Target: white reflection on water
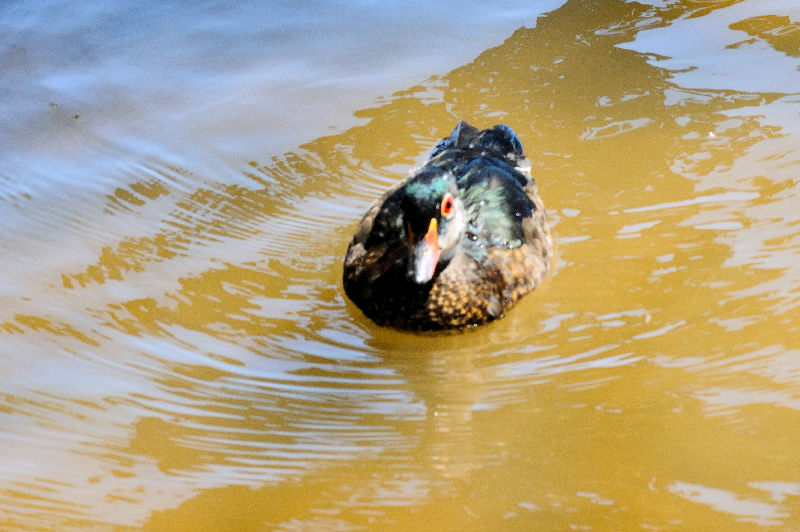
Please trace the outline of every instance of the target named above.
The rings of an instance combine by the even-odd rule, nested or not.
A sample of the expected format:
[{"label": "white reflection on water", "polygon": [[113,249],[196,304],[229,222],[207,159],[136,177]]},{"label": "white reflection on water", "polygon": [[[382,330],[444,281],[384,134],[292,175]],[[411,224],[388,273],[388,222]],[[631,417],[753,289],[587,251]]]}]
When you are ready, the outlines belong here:
[{"label": "white reflection on water", "polygon": [[786,509],[777,504],[744,497],[729,491],[686,482],[675,482],[668,487],[669,491],[690,501],[709,506],[715,510],[731,514],[746,522],[752,522],[764,526],[781,524],[781,519],[790,516]]},{"label": "white reflection on water", "polygon": [[[782,54],[766,43],[753,39],[743,31],[731,29],[732,24],[755,17],[754,8],[764,15],[791,14],[793,23],[800,21],[800,9],[794,0],[760,0],[756,7],[753,2],[743,2],[694,18],[682,18],[669,25],[640,31],[632,42],[620,44],[620,47],[660,56],[653,64],[673,71],[672,80],[682,88],[727,89],[745,92],[778,93],[796,93],[800,84],[800,73],[797,69],[798,60]],[[736,53],[731,53],[731,48],[736,48]],[[771,56],[765,61],[765,55]]]},{"label": "white reflection on water", "polygon": [[[461,65],[488,47],[500,44],[516,27],[534,24],[537,15],[559,6],[563,0],[549,0],[523,4],[516,2],[419,2],[409,5],[331,2],[241,2],[227,4],[211,0],[190,3],[120,2],[104,5],[40,0],[0,4],[0,97],[8,113],[0,114],[0,131],[6,148],[60,151],[68,157],[83,140],[82,132],[91,131],[99,138],[122,142],[134,153],[192,154],[181,166],[192,169],[191,159],[205,159],[207,150],[238,166],[243,154],[276,154],[323,135],[343,130],[361,122],[351,115],[354,110],[369,106],[378,97],[406,87],[411,79],[418,81]],[[73,133],[54,137],[50,133],[56,123],[47,106],[49,101],[68,111],[56,119]],[[26,135],[17,135],[20,122],[26,124]]]}]

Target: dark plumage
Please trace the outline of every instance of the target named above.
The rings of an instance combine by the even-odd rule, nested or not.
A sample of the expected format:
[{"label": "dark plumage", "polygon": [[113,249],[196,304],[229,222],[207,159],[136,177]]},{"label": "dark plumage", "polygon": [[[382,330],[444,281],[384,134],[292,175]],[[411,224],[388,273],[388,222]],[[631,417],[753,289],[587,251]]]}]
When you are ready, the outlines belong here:
[{"label": "dark plumage", "polygon": [[368,209],[348,249],[344,262],[344,288],[349,298],[370,318],[378,324],[419,330],[455,328],[478,324],[500,317],[521,297],[534,288],[546,272],[552,252],[552,241],[543,205],[537,194],[535,182],[522,166],[525,160],[521,143],[515,133],[503,124],[481,131],[461,120],[449,137],[439,142],[422,168],[388,191]]}]

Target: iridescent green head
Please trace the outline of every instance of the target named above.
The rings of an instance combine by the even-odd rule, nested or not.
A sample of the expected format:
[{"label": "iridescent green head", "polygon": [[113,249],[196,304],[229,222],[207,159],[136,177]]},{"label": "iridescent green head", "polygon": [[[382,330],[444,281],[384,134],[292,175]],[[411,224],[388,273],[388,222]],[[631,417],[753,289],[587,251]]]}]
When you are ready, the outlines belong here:
[{"label": "iridescent green head", "polygon": [[455,175],[437,168],[427,168],[410,178],[401,191],[401,207],[409,245],[408,276],[419,284],[425,284],[433,278],[437,270],[437,266],[443,265],[451,259],[465,233],[466,227],[465,209],[459,196]]}]

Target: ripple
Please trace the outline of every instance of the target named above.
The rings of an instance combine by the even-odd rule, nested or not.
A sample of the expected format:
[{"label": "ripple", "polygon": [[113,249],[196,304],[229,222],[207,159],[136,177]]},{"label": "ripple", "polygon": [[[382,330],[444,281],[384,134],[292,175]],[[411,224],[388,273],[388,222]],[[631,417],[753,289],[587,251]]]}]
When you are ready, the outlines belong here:
[{"label": "ripple", "polygon": [[[783,19],[760,19],[752,1],[729,6],[588,5],[574,1],[520,29],[464,66],[384,97],[323,134],[325,113],[314,116],[315,126],[285,137],[286,124],[263,114],[264,87],[217,92],[223,85],[168,87],[184,99],[153,100],[138,109],[85,101],[105,78],[54,70],[41,79],[73,96],[88,87],[86,95],[33,109],[30,145],[12,156],[0,179],[3,259],[0,371],[8,378],[0,402],[5,448],[2,523],[13,528],[27,528],[32,517],[46,528],[89,528],[179,522],[198,527],[242,517],[276,526],[424,528],[443,515],[457,528],[566,528],[636,522],[625,500],[660,509],[638,524],[659,529],[680,518],[691,528],[709,528],[692,508],[705,506],[717,527],[744,521],[781,526],[797,483],[784,475],[796,456],[798,353],[790,341],[797,331],[796,96],[682,86],[688,74],[661,69],[653,50],[630,51],[666,26],[679,33],[721,14],[792,61],[790,41],[769,32],[790,30]],[[462,116],[479,124],[504,119],[521,134],[553,220],[559,254],[550,277],[499,321],[458,333],[413,334],[375,326],[346,299],[341,287],[341,259],[366,207],[407,174]],[[225,79],[258,81],[264,73],[227,65]],[[308,116],[338,100],[321,98],[296,112]],[[309,137],[274,156],[272,140]],[[723,55],[749,58],[740,42]],[[365,89],[356,76],[345,83],[361,95]],[[308,84],[287,101],[307,100]],[[172,78],[192,82],[192,74],[179,69]],[[0,62],[31,56],[19,49]]]}]

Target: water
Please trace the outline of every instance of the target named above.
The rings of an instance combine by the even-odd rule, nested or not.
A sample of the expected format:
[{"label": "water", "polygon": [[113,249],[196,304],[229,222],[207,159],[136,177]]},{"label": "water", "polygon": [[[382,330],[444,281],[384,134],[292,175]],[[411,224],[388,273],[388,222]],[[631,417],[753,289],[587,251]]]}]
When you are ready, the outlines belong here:
[{"label": "water", "polygon": [[[793,1],[558,2],[390,7],[372,4],[239,5],[142,3],[104,7],[56,2],[6,2],[0,9],[0,161],[0,300],[0,370],[3,374],[0,503],[2,527],[21,530],[110,529],[493,529],[800,530],[800,293],[798,189],[800,122],[800,10]],[[520,134],[553,224],[558,256],[548,280],[501,321],[458,335],[417,335],[377,328],[344,298],[340,283],[342,254],[366,205],[415,166],[461,117],[481,127],[504,121]]]}]

